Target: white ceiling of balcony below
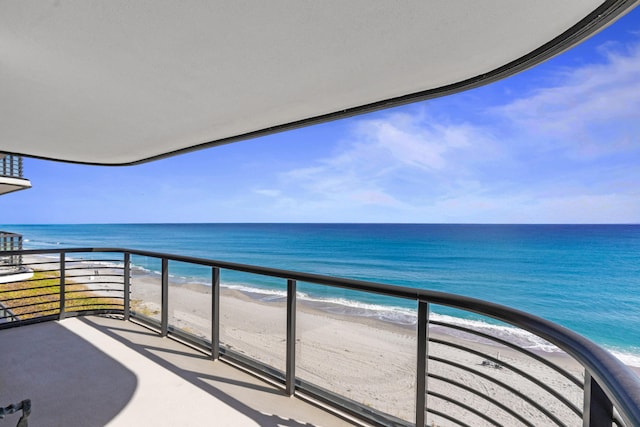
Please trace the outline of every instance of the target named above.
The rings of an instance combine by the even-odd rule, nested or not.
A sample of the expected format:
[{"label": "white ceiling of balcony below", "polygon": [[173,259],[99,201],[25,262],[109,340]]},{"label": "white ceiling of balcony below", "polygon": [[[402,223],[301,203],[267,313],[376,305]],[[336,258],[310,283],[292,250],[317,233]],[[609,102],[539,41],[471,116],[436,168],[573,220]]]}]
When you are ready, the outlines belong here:
[{"label": "white ceiling of balcony below", "polygon": [[398,2],[369,0],[277,1],[176,1],[162,0],[58,1],[29,0],[0,2],[0,151],[65,161],[101,164],[127,164],[156,158],[191,149],[222,144],[246,138],[451,93],[494,81],[532,66],[560,52],[598,31],[637,4],[636,0],[549,0],[527,1],[497,0],[422,0]]},{"label": "white ceiling of balcony below", "polygon": [[0,195],[1,195],[25,189],[31,188],[31,184],[29,180],[21,178],[16,178],[10,177],[0,176]]}]

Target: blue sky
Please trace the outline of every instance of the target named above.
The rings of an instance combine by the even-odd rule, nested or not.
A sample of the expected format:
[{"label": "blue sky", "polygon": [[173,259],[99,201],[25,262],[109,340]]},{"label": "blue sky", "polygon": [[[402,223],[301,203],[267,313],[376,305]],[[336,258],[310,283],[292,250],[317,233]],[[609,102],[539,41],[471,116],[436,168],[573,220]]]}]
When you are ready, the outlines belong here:
[{"label": "blue sky", "polygon": [[127,167],[94,167],[25,159],[25,176],[30,179],[34,188],[0,197],[0,224],[171,222],[393,222],[434,223],[640,223],[640,7],[588,41],[539,66],[502,81],[456,95],[243,142],[200,151],[142,165]]}]

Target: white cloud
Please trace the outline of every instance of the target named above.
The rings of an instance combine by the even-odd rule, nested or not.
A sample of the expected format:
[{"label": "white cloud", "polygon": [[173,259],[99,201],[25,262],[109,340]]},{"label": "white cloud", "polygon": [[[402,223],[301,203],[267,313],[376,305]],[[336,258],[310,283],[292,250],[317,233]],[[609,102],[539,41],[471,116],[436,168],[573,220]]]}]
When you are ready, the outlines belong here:
[{"label": "white cloud", "polygon": [[409,222],[433,222],[454,223],[465,222],[488,223],[623,223],[636,222],[640,211],[640,198],[623,194],[597,195],[583,194],[541,198],[536,194],[523,193],[488,196],[477,194],[461,194],[451,197],[445,197],[435,200],[430,205],[416,206],[395,213],[398,221]]},{"label": "white cloud", "polygon": [[622,54],[611,51],[616,45],[602,47],[607,56],[604,62],[563,71],[555,86],[544,88],[500,107],[490,107],[481,99],[474,116],[461,108],[448,110],[435,101],[354,120],[351,132],[336,147],[332,156],[318,159],[308,166],[281,173],[277,189],[258,189],[256,193],[270,197],[273,203],[265,209],[271,212],[287,212],[284,220],[307,221],[488,222],[584,222],[640,222],[640,58],[640,46]]},{"label": "white cloud", "polygon": [[359,205],[376,205],[406,209],[411,201],[423,199],[443,191],[444,187],[455,186],[455,180],[465,179],[471,170],[470,165],[495,152],[496,148],[491,140],[484,135],[484,131],[465,123],[459,124],[438,123],[427,115],[424,110],[418,110],[413,113],[395,113],[357,121],[349,138],[344,140],[333,157],[321,159],[316,164],[309,167],[292,170],[282,174],[283,191],[289,196],[293,193],[303,200],[331,200],[337,203],[349,203]]},{"label": "white cloud", "polygon": [[530,96],[524,97],[502,107],[498,107],[496,111],[522,132],[537,136],[536,143],[561,148],[569,157],[588,160],[615,153],[640,149],[640,141],[640,44],[629,47],[626,52],[612,49],[619,48],[617,44],[604,44],[599,50],[605,57],[605,63],[587,65],[558,73],[558,82],[555,86],[539,89]]},{"label": "white cloud", "polygon": [[409,113],[395,113],[382,118],[361,120],[356,127],[355,139],[361,142],[353,147],[356,155],[362,156],[363,152],[377,152],[380,159],[397,167],[405,168],[411,167],[433,172],[440,171],[450,167],[455,155],[475,146],[486,143],[488,139],[481,128],[465,123],[441,123],[426,114],[426,110],[422,110]]},{"label": "white cloud", "polygon": [[393,197],[386,193],[380,191],[370,190],[360,192],[351,192],[350,195],[351,199],[355,202],[367,205],[377,205],[395,207],[405,207],[406,205],[402,203]]},{"label": "white cloud", "polygon": [[255,192],[254,193],[265,196],[270,197],[278,197],[281,195],[281,191],[276,189],[257,189],[253,191]]}]

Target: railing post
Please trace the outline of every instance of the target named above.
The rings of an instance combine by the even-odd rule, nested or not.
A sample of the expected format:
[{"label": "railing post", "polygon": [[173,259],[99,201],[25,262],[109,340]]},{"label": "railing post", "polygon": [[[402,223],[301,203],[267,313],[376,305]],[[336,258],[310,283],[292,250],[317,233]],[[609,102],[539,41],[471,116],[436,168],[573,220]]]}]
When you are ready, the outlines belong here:
[{"label": "railing post", "polygon": [[130,253],[126,252],[124,254],[124,283],[123,281],[124,289],[124,320],[127,321],[130,319]]},{"label": "railing post", "polygon": [[286,349],[286,393],[290,396],[294,395],[295,391],[295,355],[296,333],[296,301],[297,297],[296,292],[296,281],[288,278],[287,283],[287,326]]},{"label": "railing post", "polygon": [[162,264],[161,287],[161,336],[167,336],[168,332],[168,278],[169,274],[168,269],[168,258],[162,258]]},{"label": "railing post", "polygon": [[59,321],[65,318],[66,301],[65,294],[65,252],[61,252],[59,262],[60,275],[59,294]]},{"label": "railing post", "polygon": [[[22,235],[19,235],[17,238],[17,246],[15,249],[22,251],[23,249],[23,239]],[[23,257],[20,253],[17,258],[17,263],[20,269],[22,267],[23,261]]]},{"label": "railing post", "polygon": [[216,267],[212,267],[212,297],[211,306],[212,310],[211,321],[211,343],[212,359],[216,361],[219,357],[220,347],[220,321],[219,323],[220,315],[220,269]]},{"label": "railing post", "polygon": [[416,382],[416,402],[415,412],[416,426],[424,427],[426,422],[426,417],[427,403],[426,399],[427,395],[427,378],[428,356],[428,329],[429,305],[427,301],[418,300],[418,306],[417,329],[417,359]]},{"label": "railing post", "polygon": [[611,427],[613,418],[613,405],[600,386],[597,382],[591,375],[589,371],[585,369],[584,393],[583,427],[602,427],[604,426]]}]

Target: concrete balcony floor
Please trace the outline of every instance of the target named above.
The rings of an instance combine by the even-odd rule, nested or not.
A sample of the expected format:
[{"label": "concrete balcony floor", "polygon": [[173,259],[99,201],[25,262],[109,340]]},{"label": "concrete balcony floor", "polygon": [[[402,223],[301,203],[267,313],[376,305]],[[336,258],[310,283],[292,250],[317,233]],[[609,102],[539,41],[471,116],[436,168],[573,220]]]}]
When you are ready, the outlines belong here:
[{"label": "concrete balcony floor", "polygon": [[[212,361],[208,356],[172,339],[159,337],[156,333],[134,323],[111,318],[92,316],[38,324],[0,331],[0,405],[5,406],[29,398],[32,402],[32,412],[28,419],[31,426],[274,426],[341,426],[354,425],[298,398],[286,396],[283,390],[222,361]],[[5,417],[4,425],[15,425],[19,417],[19,413]]]}]

